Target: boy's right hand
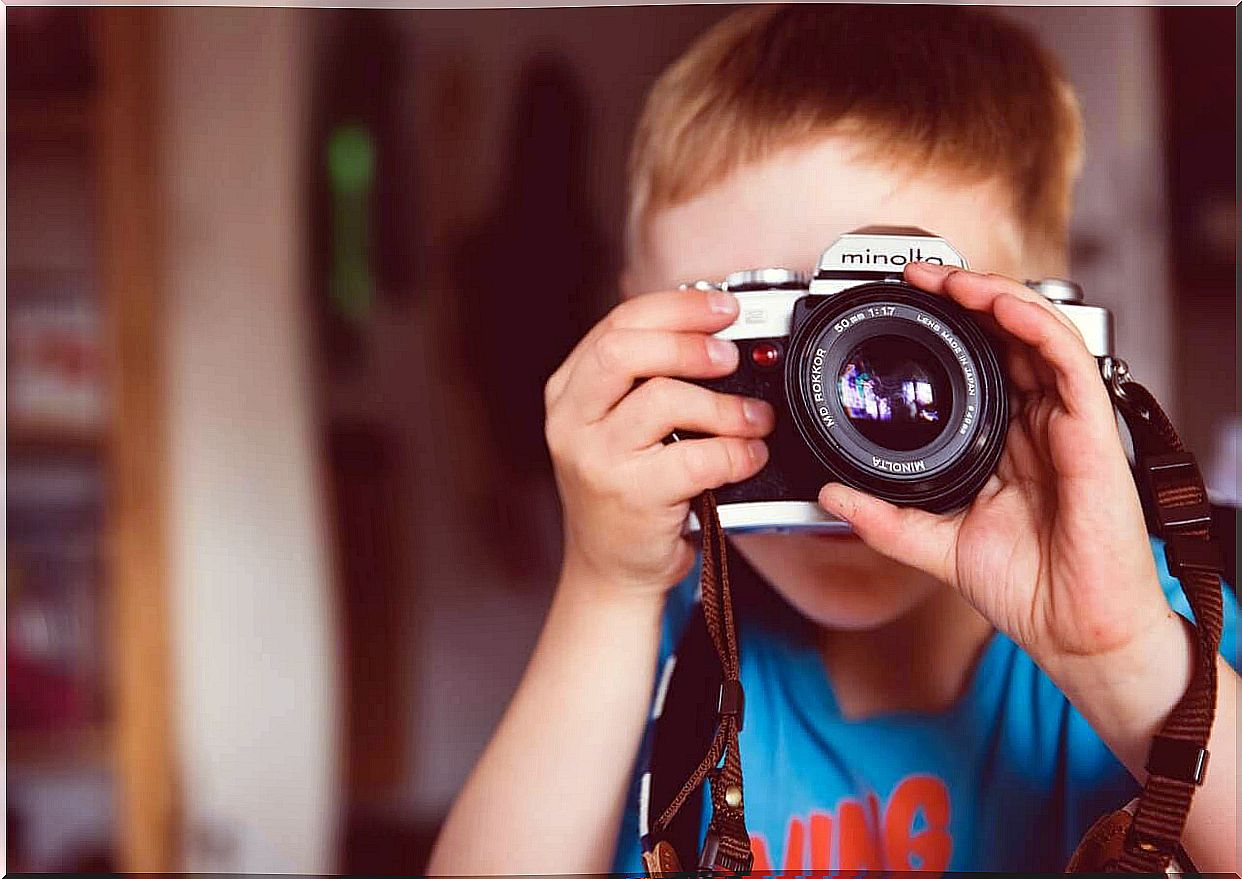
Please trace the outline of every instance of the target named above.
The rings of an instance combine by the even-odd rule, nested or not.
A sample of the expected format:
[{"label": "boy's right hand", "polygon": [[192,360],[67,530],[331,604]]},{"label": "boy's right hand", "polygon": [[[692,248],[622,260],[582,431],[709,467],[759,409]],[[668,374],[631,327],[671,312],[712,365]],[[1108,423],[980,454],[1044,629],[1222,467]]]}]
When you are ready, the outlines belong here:
[{"label": "boy's right hand", "polygon": [[[590,330],[546,383],[546,436],[564,509],[565,531],[565,574],[603,594],[659,596],[687,574],[694,561],[694,550],[681,535],[691,500],[702,491],[754,476],[768,460],[764,437],[774,426],[774,410],[764,401],[714,392],[678,379],[720,378],[736,371],[739,353],[735,343],[711,336],[735,321],[739,305],[733,295],[717,291],[683,290],[645,294],[620,304]],[[662,440],[677,428],[711,435],[664,445]]]}]

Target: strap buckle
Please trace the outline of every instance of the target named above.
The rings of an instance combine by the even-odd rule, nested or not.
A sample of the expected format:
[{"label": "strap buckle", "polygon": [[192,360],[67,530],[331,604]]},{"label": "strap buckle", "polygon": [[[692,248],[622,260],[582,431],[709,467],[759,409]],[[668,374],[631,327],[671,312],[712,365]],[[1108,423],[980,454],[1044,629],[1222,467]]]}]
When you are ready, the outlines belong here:
[{"label": "strap buckle", "polygon": [[736,724],[738,732],[742,730],[744,719],[744,706],[745,702],[743,688],[739,680],[724,680],[721,685],[718,693],[717,714],[721,717],[729,716],[736,718]]},{"label": "strap buckle", "polygon": [[1165,536],[1165,558],[1170,573],[1180,580],[1186,572],[1191,571],[1223,576],[1225,569],[1223,553],[1216,539],[1197,537],[1193,535],[1176,532]]},{"label": "strap buckle", "polygon": [[1189,784],[1202,785],[1205,777],[1210,754],[1208,749],[1193,741],[1158,735],[1153,739],[1146,763],[1145,768],[1151,774]]},{"label": "strap buckle", "polygon": [[1195,457],[1184,450],[1165,454],[1144,457],[1138,464],[1140,487],[1146,498],[1159,534],[1164,536],[1174,530],[1191,530],[1211,526],[1210,507]]}]

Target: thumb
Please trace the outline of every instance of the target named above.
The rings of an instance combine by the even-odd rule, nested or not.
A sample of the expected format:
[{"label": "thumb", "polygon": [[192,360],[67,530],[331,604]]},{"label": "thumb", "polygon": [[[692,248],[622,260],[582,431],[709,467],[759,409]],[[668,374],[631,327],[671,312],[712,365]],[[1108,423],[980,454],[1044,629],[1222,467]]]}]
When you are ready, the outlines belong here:
[{"label": "thumb", "polygon": [[819,494],[820,505],[830,514],[845,520],[864,543],[879,553],[900,563],[920,570],[944,582],[950,582],[955,546],[956,520],[911,507],[900,507],[873,496],[838,483],[828,483]]}]

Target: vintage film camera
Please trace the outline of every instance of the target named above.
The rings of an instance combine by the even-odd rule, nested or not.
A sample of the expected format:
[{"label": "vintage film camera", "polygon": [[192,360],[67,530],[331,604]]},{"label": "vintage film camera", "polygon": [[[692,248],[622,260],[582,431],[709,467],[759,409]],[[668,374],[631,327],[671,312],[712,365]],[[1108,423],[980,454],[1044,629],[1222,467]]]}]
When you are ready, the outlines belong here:
[{"label": "vintage film camera", "polygon": [[[996,347],[966,310],[947,299],[918,290],[901,280],[905,264],[920,261],[966,268],[966,261],[947,241],[918,228],[876,226],[842,235],[822,256],[813,276],[783,267],[739,271],[718,282],[698,281],[692,287],[730,291],[740,300],[739,318],[716,335],[736,342],[741,352],[738,371],[722,379],[697,382],[714,390],[766,399],[778,413],[768,463],[756,476],[716,491],[721,523],[729,531],[842,530],[848,527],[824,513],[815,500],[824,482],[839,481],[889,501],[939,512],[962,507],[979,491],[998,463],[1009,418],[1005,379]],[[1046,297],[1076,325],[1096,358],[1112,357],[1112,317],[1106,309],[1085,304],[1077,284],[1050,278],[1027,284]]]}]

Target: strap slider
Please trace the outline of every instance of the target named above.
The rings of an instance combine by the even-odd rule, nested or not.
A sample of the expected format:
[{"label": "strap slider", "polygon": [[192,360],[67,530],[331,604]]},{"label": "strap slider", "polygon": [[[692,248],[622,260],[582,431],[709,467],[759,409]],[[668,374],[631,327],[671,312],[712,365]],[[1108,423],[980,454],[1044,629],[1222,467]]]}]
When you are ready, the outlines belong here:
[{"label": "strap slider", "polygon": [[744,705],[745,701],[743,688],[739,680],[724,680],[721,685],[718,696],[717,712],[720,717],[728,716],[735,717],[738,731],[741,731],[744,720]]},{"label": "strap slider", "polygon": [[1186,571],[1197,571],[1222,576],[1225,570],[1223,554],[1218,544],[1214,539],[1204,538],[1182,533],[1173,533],[1165,536],[1165,555],[1169,572],[1180,580]]},{"label": "strap slider", "polygon": [[1190,784],[1201,785],[1204,780],[1210,752],[1193,741],[1158,735],[1154,737],[1145,768],[1151,774]]},{"label": "strap slider", "polygon": [[1210,507],[1195,458],[1190,452],[1181,451],[1145,457],[1139,461],[1139,475],[1142,490],[1152,510],[1158,532],[1162,537],[1173,529],[1189,530],[1211,525]]}]

